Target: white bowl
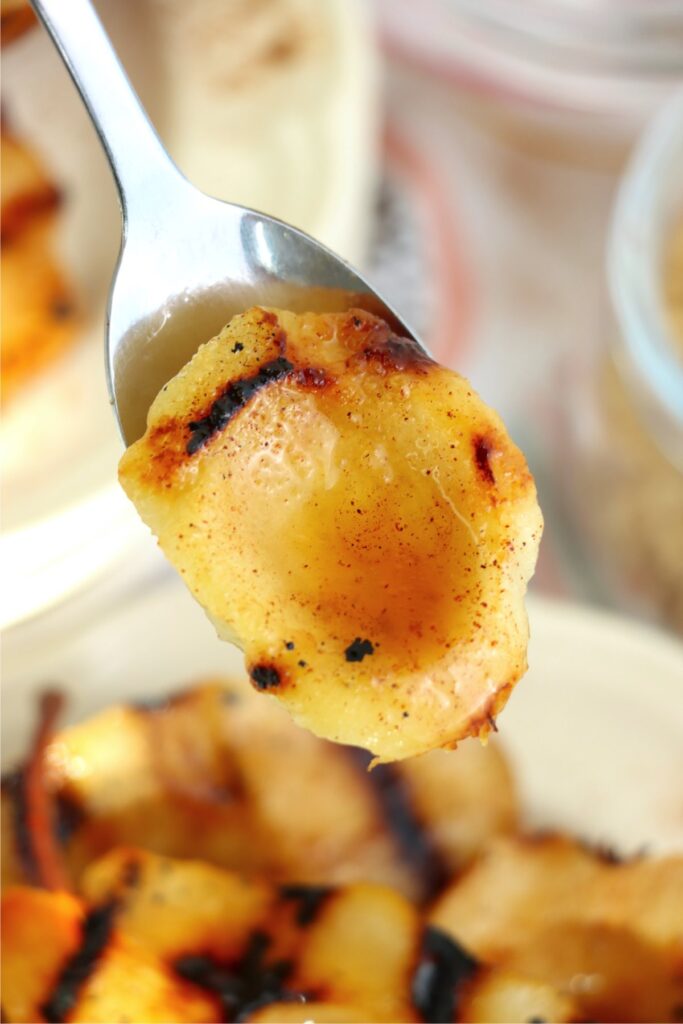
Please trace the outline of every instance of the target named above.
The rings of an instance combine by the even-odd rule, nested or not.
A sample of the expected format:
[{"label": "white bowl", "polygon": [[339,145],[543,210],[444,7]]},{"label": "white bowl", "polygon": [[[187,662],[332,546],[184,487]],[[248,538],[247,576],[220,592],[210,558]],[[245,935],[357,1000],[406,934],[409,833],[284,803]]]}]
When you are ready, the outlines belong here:
[{"label": "white bowl", "polygon": [[[529,602],[532,633],[529,674],[520,682],[499,720],[500,738],[511,758],[529,827],[563,828],[581,837],[610,846],[621,852],[683,850],[680,780],[683,776],[683,646],[663,633],[604,612],[535,598]],[[5,768],[24,754],[36,711],[38,692],[48,683],[62,687],[69,699],[68,719],[76,720],[112,702],[157,697],[217,672],[244,677],[241,652],[217,639],[213,627],[178,578],[162,567],[160,555],[157,575],[144,593],[108,595],[108,611],[103,614],[85,599],[10,632],[3,650],[2,747]]]}]

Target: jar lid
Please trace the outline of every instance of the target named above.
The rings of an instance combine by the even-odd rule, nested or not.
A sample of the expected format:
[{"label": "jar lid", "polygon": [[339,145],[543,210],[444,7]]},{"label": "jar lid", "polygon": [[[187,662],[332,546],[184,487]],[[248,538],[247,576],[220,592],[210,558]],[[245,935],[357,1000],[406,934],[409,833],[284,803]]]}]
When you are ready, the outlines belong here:
[{"label": "jar lid", "polygon": [[423,0],[419,5],[410,0],[376,0],[383,31],[390,46],[418,57],[433,70],[444,67],[474,89],[498,93],[509,101],[523,101],[541,108],[557,108],[587,115],[619,115],[635,125],[642,124],[676,84],[683,83],[683,6],[679,0],[525,0]]}]

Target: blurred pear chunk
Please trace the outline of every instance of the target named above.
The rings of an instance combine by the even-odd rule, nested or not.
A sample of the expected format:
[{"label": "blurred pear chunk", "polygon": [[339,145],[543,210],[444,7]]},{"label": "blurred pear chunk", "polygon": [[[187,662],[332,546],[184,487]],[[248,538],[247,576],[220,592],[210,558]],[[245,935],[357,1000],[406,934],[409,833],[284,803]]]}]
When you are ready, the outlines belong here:
[{"label": "blurred pear chunk", "polygon": [[369,749],[381,762],[402,759],[476,735],[485,738],[526,666],[528,627],[523,598],[535,565],[542,524],[534,484],[522,454],[510,440],[499,417],[485,405],[461,376],[434,363],[413,341],[395,336],[386,323],[359,309],[340,314],[301,314],[254,308],[236,317],[163,388],[150,409],[146,434],[129,448],[120,463],[120,481],[174,566],[224,637],[241,645],[254,687],[281,700],[298,723],[324,738]]},{"label": "blurred pear chunk", "polygon": [[572,992],[582,1020],[633,1022],[678,1020],[683,1001],[683,855],[641,858],[619,862],[610,851],[593,850],[564,835],[495,839],[481,858],[439,898],[430,916],[430,922],[487,963],[526,978],[534,978],[560,992]]},{"label": "blurred pear chunk", "polygon": [[52,363],[76,339],[79,320],[74,292],[57,258],[54,238],[61,202],[60,194],[33,152],[3,126],[0,135],[0,217],[1,221],[0,274],[2,281],[0,300],[1,343],[0,362],[3,403],[15,398],[41,370]]},{"label": "blurred pear chunk", "polygon": [[200,1024],[217,1021],[336,1022],[503,1021],[525,1022],[538,1017],[559,1022],[576,1019],[573,1002],[545,983],[482,965],[443,933],[425,925],[422,915],[406,898],[385,886],[360,883],[341,887],[275,886],[254,882],[195,861],[165,859],[141,850],[119,849],[89,867],[80,897],[22,887],[8,889],[2,900],[3,1010],[8,1021],[190,1021]]}]

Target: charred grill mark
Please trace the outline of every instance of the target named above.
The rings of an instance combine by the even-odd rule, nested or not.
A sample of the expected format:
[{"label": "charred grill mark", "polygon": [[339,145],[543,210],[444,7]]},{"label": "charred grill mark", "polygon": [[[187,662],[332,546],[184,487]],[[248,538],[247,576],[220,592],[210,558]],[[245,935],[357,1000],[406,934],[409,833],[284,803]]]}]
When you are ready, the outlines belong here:
[{"label": "charred grill mark", "polygon": [[462,987],[478,970],[478,962],[451,938],[438,929],[429,926],[424,929],[418,961],[411,982],[411,993],[413,1004],[423,1020],[432,1024],[448,1024],[456,1019],[459,997]]},{"label": "charred grill mark", "polygon": [[304,928],[314,922],[325,904],[334,892],[333,888],[326,886],[302,885],[286,885],[279,888],[282,899],[298,904],[296,916],[296,922]]},{"label": "charred grill mark", "polygon": [[405,779],[394,765],[384,764],[377,765],[372,771],[367,771],[372,757],[366,750],[350,747],[345,749],[362,771],[367,785],[372,788],[383,818],[404,861],[411,867],[420,884],[422,899],[428,900],[437,894],[449,879],[450,875],[447,865],[425,826],[419,819],[413,806]]},{"label": "charred grill mark", "polygon": [[46,1021],[58,1024],[66,1020],[76,1003],[82,989],[95,969],[110,940],[118,902],[113,900],[90,911],[83,922],[80,946],[68,960],[59,975],[52,992],[40,1009]]},{"label": "charred grill mark", "polygon": [[367,639],[363,639],[356,637],[354,641],[347,647],[344,653],[347,662],[353,663],[362,662],[366,655],[372,655],[374,652],[374,645]]},{"label": "charred grill mark", "polygon": [[39,886],[40,881],[32,844],[30,830],[28,824],[28,810],[25,797],[24,773],[21,768],[16,770],[2,777],[2,789],[10,801],[12,812],[12,818],[14,829],[14,841],[16,850],[27,881]]},{"label": "charred grill mark", "polygon": [[250,677],[257,689],[262,690],[275,688],[279,686],[281,682],[280,672],[275,666],[264,664],[260,664],[250,668],[249,673]]},{"label": "charred grill mark", "polygon": [[231,1022],[242,1022],[258,1009],[275,1002],[306,1001],[306,994],[288,989],[285,984],[293,969],[293,964],[290,960],[267,961],[267,952],[271,942],[268,934],[255,930],[242,957],[232,964],[223,964],[208,955],[191,954],[178,958],[173,966],[177,974],[184,979],[216,995],[220,1002],[224,1020]]},{"label": "charred grill mark", "polygon": [[495,484],[495,479],[490,462],[490,457],[494,449],[490,442],[484,437],[480,435],[473,438],[473,446],[475,463],[478,471],[483,480],[489,484]]},{"label": "charred grill mark", "polygon": [[188,425],[191,435],[186,447],[187,454],[192,455],[202,448],[212,436],[223,429],[238,412],[246,406],[256,393],[269,384],[282,379],[293,371],[294,365],[281,356],[266,363],[254,375],[231,382],[218,398],[214,401],[208,413],[200,419],[191,421]]}]

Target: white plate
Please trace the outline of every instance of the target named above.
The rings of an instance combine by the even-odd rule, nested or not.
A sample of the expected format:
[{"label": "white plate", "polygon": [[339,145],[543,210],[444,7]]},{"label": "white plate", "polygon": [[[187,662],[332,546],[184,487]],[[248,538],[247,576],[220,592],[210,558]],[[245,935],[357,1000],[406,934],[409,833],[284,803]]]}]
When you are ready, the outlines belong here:
[{"label": "white plate", "polygon": [[[532,630],[529,673],[516,689],[499,720],[500,736],[512,759],[528,821],[532,827],[559,827],[622,851],[683,849],[683,646],[651,628],[595,610],[535,599],[529,601]],[[161,695],[208,674],[223,673],[243,675],[241,653],[216,638],[214,630],[178,579],[159,565],[158,577],[144,594],[120,594],[104,617],[89,605],[68,613],[63,608],[51,621],[27,624],[9,634],[4,649],[2,740],[5,767],[22,754],[33,720],[37,692],[48,683],[57,683],[69,694],[69,719],[77,719],[113,701]]]},{"label": "white plate", "polygon": [[[169,150],[188,177],[207,192],[260,209],[296,224],[354,262],[362,260],[371,213],[377,158],[376,57],[363,0],[267,0],[253,7],[240,0],[101,0],[97,4],[125,64]],[[3,115],[42,157],[65,195],[58,242],[83,304],[84,320],[81,342],[4,410],[0,436],[0,468],[3,478],[3,521],[0,550],[5,585],[0,596],[0,627],[16,623],[57,602],[128,556],[129,567],[145,559],[144,531],[116,483],[116,464],[122,450],[105,391],[102,345],[105,303],[118,248],[120,229],[114,189],[104,157],[70,80],[42,30],[36,29],[3,51]]]}]

